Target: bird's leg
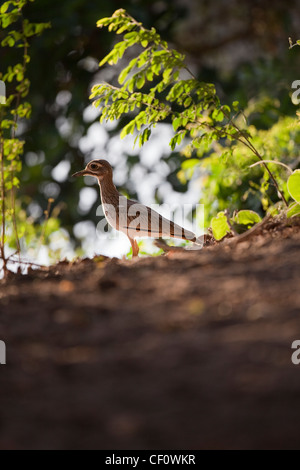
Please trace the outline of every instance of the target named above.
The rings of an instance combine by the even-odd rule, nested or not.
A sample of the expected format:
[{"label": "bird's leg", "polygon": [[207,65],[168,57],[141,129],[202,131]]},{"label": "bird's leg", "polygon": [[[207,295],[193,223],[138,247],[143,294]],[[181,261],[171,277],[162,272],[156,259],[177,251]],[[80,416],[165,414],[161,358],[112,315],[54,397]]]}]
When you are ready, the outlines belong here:
[{"label": "bird's leg", "polygon": [[132,257],[134,257],[138,256],[139,250],[138,244],[137,243],[135,239],[133,239],[129,238],[132,248]]},{"label": "bird's leg", "polygon": [[133,256],[138,256],[139,252],[139,248],[138,244],[136,240],[134,240],[135,248],[135,255]]}]

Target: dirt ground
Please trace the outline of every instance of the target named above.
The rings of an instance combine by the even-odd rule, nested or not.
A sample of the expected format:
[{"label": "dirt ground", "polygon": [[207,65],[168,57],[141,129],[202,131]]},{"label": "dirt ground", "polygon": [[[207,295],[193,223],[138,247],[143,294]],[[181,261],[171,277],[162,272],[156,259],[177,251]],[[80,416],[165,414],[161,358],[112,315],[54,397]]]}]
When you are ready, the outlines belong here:
[{"label": "dirt ground", "polygon": [[157,258],[141,258],[135,261],[100,258],[60,264],[49,269],[31,272],[26,276],[15,276],[0,285],[0,337],[7,345],[7,365],[2,365],[0,371],[0,449],[173,449],[300,448],[299,423],[300,367],[291,363],[291,343],[300,338],[300,220],[292,224],[271,222],[264,229],[241,241],[231,239],[195,252],[172,252]]}]

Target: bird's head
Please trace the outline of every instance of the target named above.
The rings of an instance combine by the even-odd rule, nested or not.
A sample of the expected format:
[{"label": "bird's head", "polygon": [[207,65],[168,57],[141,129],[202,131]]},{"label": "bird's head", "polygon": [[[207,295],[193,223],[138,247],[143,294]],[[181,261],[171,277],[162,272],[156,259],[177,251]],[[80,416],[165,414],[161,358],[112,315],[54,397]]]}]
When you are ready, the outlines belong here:
[{"label": "bird's head", "polygon": [[100,181],[107,176],[112,176],[112,168],[110,164],[105,160],[97,159],[99,160],[93,160],[89,162],[85,169],[76,173],[72,175],[73,177],[86,176],[91,176],[95,177]]}]

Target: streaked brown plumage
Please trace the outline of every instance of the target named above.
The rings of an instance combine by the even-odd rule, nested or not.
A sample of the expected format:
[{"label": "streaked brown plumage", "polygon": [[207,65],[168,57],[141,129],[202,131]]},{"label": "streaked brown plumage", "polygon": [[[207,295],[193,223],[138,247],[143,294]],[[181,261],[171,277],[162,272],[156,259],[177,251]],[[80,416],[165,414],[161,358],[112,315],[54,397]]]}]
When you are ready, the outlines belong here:
[{"label": "streaked brown plumage", "polygon": [[119,193],[113,182],[113,173],[111,165],[105,160],[92,160],[84,170],[76,173],[72,176],[76,177],[89,175],[98,179],[100,189],[102,204],[106,219],[111,226],[127,235],[131,244],[134,256],[138,255],[139,249],[135,238],[139,237],[148,236],[154,238],[159,238],[163,236],[187,240],[195,242],[197,237],[193,233],[170,221],[162,216],[152,209],[137,202],[129,199]]}]

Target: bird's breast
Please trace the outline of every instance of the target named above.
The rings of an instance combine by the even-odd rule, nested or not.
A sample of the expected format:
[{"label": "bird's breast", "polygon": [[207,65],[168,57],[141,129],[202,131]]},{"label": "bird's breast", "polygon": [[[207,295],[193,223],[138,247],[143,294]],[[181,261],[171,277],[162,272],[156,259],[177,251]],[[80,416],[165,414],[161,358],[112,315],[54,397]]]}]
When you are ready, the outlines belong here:
[{"label": "bird's breast", "polygon": [[109,224],[114,228],[118,229],[119,224],[118,221],[118,207],[108,203],[102,203],[103,211],[106,219]]}]

